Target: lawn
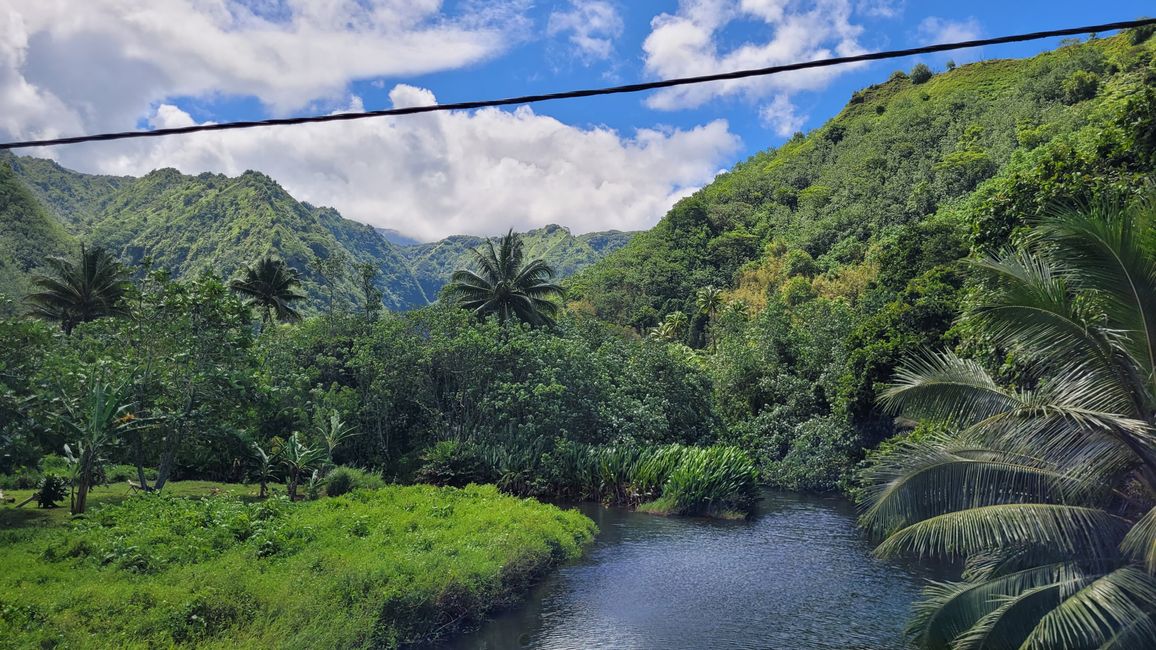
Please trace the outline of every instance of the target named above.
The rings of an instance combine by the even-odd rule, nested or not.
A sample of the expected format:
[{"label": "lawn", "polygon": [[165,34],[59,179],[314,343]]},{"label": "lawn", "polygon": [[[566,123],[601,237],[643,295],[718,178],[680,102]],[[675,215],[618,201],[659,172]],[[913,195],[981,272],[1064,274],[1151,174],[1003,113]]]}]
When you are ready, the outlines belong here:
[{"label": "lawn", "polygon": [[[91,515],[69,522],[63,509],[15,514],[10,504],[0,510],[0,637],[16,647],[63,647],[78,648],[191,646],[213,648],[337,648],[388,647],[441,636],[479,623],[490,610],[516,601],[542,572],[580,554],[596,529],[583,515],[533,501],[504,496],[491,486],[470,486],[462,489],[413,486],[356,491],[344,496],[294,504],[281,497],[258,502],[247,487],[185,481],[168,486],[164,495],[129,495],[127,486],[102,488],[94,497]],[[22,500],[29,493],[14,490],[10,495]]]}]

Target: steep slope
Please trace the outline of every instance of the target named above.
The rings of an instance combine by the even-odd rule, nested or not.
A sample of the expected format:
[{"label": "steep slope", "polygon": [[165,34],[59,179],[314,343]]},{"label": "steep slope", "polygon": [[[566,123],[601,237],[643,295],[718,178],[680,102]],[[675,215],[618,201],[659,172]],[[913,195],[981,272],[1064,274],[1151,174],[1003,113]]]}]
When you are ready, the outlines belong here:
[{"label": "steep slope", "polygon": [[694,291],[706,284],[732,288],[750,279],[758,262],[785,257],[792,249],[810,257],[824,273],[861,261],[872,245],[910,225],[941,217],[970,229],[969,216],[959,216],[960,208],[981,184],[1047,147],[1074,147],[1082,129],[1091,131],[1107,126],[1121,109],[1122,97],[1151,85],[1153,43],[1134,44],[1130,34],[1073,45],[1026,60],[994,60],[962,66],[919,84],[900,71],[887,81],[854,94],[843,112],[807,136],[800,134],[781,147],[756,154],[678,205],[655,227],[583,274],[574,284],[605,318],[639,327],[653,326],[661,316],[675,310],[693,311]]},{"label": "steep slope", "polygon": [[[1109,38],[1072,43],[1030,59],[984,61],[943,72],[928,79],[896,72],[888,81],[855,93],[843,111],[824,126],[750,158],[678,204],[652,229],[569,281],[573,306],[646,333],[663,321],[656,334],[697,348],[715,378],[714,395],[732,440],[759,456],[768,481],[794,489],[835,490],[864,452],[897,430],[892,417],[877,407],[879,387],[893,379],[896,364],[923,349],[953,346],[1002,373],[1015,372],[1005,354],[953,324],[970,291],[968,271],[959,261],[971,251],[1005,247],[1029,229],[1034,219],[1055,206],[1100,200],[1121,201],[1150,191],[1156,168],[1156,41],[1149,32],[1131,32]],[[721,295],[702,291],[710,286],[724,289]]]},{"label": "steep slope", "polygon": [[43,264],[46,257],[66,254],[74,244],[73,240],[61,225],[40,203],[32,191],[15,174],[8,160],[0,158],[0,314],[8,314],[21,309],[17,303],[7,304],[2,298],[17,301],[29,290],[28,274]]},{"label": "steep slope", "polygon": [[[562,278],[572,275],[625,245],[636,233],[615,231],[597,232],[575,236],[565,227],[551,224],[542,228],[528,231],[522,235],[527,258],[542,258],[551,264]],[[410,262],[416,277],[426,295],[433,301],[456,269],[473,267],[474,259],[471,251],[486,241],[483,237],[457,235],[434,242],[405,246],[402,250]]]},{"label": "steep slope", "polygon": [[316,261],[342,258],[347,263],[333,280],[338,300],[360,301],[356,283],[348,269],[348,263],[371,263],[381,271],[375,283],[383,292],[385,305],[394,310],[425,304],[425,299],[397,248],[378,235],[370,226],[346,220],[335,211],[298,202],[268,176],[251,170],[235,178],[212,174],[186,176],[172,169],[162,169],[125,184],[104,201],[91,229],[83,235],[112,248],[134,263],[150,257],[154,265],[184,275],[208,271],[230,275],[255,258],[273,252],[306,276],[306,288],[316,305],[328,302],[329,293]]},{"label": "steep slope", "polygon": [[1,152],[0,160],[8,162],[14,171],[45,206],[49,208],[70,231],[79,232],[90,226],[101,213],[103,204],[113,193],[136,180],[132,177],[80,174],[67,169],[50,160],[16,156],[8,152]]}]

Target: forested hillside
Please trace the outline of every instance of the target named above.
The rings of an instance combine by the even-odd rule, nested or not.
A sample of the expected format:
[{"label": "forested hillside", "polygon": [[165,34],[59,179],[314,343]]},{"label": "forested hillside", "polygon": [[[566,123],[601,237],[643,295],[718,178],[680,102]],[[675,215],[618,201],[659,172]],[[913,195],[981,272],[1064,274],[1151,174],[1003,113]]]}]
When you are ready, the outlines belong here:
[{"label": "forested hillside", "polygon": [[[612,231],[588,233],[575,236],[565,227],[553,224],[521,234],[528,258],[542,258],[551,264],[559,277],[567,277],[597,261],[628,243],[634,233]],[[420,285],[427,296],[434,300],[455,269],[471,267],[475,261],[472,250],[484,243],[484,237],[460,235],[433,242],[403,246],[403,253],[410,262]]]},{"label": "forested hillside", "polygon": [[854,94],[840,115],[810,134],[798,134],[782,147],[757,154],[674,207],[658,225],[571,281],[571,307],[702,350],[699,358],[711,369],[717,405],[732,437],[760,454],[768,480],[791,487],[833,489],[863,452],[895,431],[895,424],[876,409],[874,399],[880,384],[890,379],[897,360],[925,346],[962,343],[981,354],[985,346],[950,328],[968,292],[959,261],[971,251],[1006,246],[1020,229],[1053,205],[1137,193],[1151,182],[1156,141],[1156,76],[1150,30],[1066,45],[1031,59],[983,61],[934,73],[924,65]]},{"label": "forested hillside", "polygon": [[[361,269],[372,269],[374,287],[390,310],[412,309],[432,303],[454,270],[473,265],[471,249],[485,240],[477,236],[454,236],[434,243],[399,245],[389,240],[399,237],[347,219],[335,210],[297,201],[269,176],[251,171],[234,178],[216,174],[185,175],[173,169],[160,169],[140,178],[81,174],[61,167],[52,161],[4,154],[2,211],[17,215],[0,225],[0,263],[18,269],[0,281],[0,292],[15,298],[26,290],[28,272],[47,256],[62,252],[61,242],[77,239],[107,246],[130,265],[149,259],[153,266],[184,277],[206,271],[227,275],[267,253],[274,253],[303,273],[312,310],[363,304],[365,299]],[[613,231],[575,236],[561,226],[549,226],[525,234],[528,255],[545,257],[562,276],[568,276],[626,244],[632,234]]]},{"label": "forested hillside", "polygon": [[[72,240],[59,222],[39,204],[35,197],[14,175],[12,168],[4,161],[0,161],[0,295],[15,296],[23,295],[29,290],[28,273],[41,264],[45,257],[65,252]],[[0,304],[0,312],[6,308]]]}]

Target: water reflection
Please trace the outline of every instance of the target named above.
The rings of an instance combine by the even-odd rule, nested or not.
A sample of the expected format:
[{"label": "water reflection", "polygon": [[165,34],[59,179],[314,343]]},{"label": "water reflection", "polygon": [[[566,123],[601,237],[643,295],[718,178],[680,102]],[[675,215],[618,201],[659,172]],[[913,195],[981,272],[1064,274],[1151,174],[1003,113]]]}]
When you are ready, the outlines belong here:
[{"label": "water reflection", "polygon": [[855,524],[854,510],[845,501],[781,493],[767,493],[753,522],[737,522],[657,517],[590,505],[578,506],[599,525],[601,532],[585,559],[558,571],[535,589],[524,606],[502,614],[475,633],[450,640],[440,647],[457,650],[532,648],[540,650],[718,648],[784,648],[877,649],[902,647],[902,631],[920,580],[904,567],[875,560]]}]

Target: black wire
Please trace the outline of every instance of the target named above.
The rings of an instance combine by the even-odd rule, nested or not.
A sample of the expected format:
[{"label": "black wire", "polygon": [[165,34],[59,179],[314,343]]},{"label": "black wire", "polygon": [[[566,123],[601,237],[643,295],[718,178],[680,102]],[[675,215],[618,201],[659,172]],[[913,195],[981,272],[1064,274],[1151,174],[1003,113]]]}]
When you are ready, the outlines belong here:
[{"label": "black wire", "polygon": [[375,117],[407,115],[440,111],[463,110],[557,100],[636,92],[708,82],[770,75],[799,70],[949,51],[961,49],[1110,31],[1156,25],[1156,18],[1137,20],[1038,32],[880,52],[795,63],[770,67],[618,86],[498,99],[326,115],[218,123],[140,131],[115,132],[59,138],[0,143],[0,150],[173,135],[200,132],[354,120]]}]

